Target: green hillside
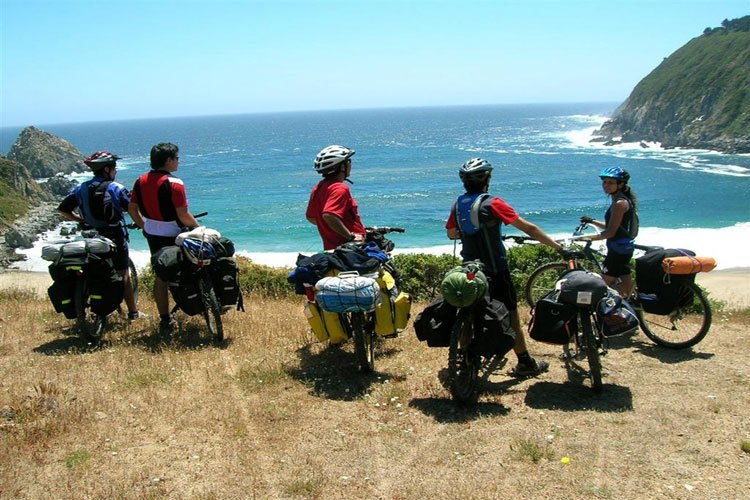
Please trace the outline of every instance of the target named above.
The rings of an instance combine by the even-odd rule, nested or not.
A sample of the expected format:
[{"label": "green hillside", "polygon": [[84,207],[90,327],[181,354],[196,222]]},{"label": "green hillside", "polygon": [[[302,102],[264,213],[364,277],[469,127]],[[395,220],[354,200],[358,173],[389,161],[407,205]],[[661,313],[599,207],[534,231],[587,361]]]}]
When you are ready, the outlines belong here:
[{"label": "green hillside", "polygon": [[657,141],[668,147],[700,147],[732,152],[750,152],[750,15],[739,19],[724,22],[720,28],[707,28],[702,35],[691,40],[666,59],[636,86],[629,97],[597,134],[606,140],[621,136],[623,141]]}]

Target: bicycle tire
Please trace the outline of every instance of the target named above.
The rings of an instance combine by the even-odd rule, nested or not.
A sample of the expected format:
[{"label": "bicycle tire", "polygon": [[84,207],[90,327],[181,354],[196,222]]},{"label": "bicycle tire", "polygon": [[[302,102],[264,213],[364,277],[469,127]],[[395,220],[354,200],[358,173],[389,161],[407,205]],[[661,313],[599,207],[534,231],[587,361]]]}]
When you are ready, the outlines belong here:
[{"label": "bicycle tire", "polygon": [[212,282],[205,269],[203,270],[199,279],[199,290],[204,307],[203,314],[205,320],[212,339],[217,343],[225,340],[225,338],[221,316],[221,309],[217,298],[214,291]]},{"label": "bicycle tire", "polygon": [[602,368],[599,347],[599,343],[594,333],[593,319],[589,310],[582,310],[579,314],[581,325],[583,341],[584,345],[578,346],[585,349],[589,366],[589,370],[593,391],[597,393],[601,392],[603,387],[602,380]]},{"label": "bicycle tire", "polygon": [[351,325],[354,342],[354,348],[359,370],[366,373],[375,371],[374,342],[374,328],[367,319],[365,313],[356,312],[350,314]]},{"label": "bicycle tire", "polygon": [[691,347],[703,340],[709,331],[712,321],[712,310],[708,300],[700,287],[694,283],[688,283],[688,287],[693,294],[693,302],[677,309],[668,315],[657,315],[645,312],[640,306],[636,308],[637,315],[640,322],[641,329],[648,338],[660,346],[672,349],[683,349]]},{"label": "bicycle tire", "polygon": [[472,405],[477,402],[479,395],[478,385],[479,357],[471,353],[470,349],[474,336],[474,327],[473,316],[465,310],[459,312],[453,327],[451,334],[449,349],[448,376],[448,384],[449,390],[454,400],[463,405]]},{"label": "bicycle tire", "polygon": [[101,316],[90,312],[88,308],[87,294],[87,287],[85,279],[80,275],[76,282],[74,297],[74,303],[76,314],[76,326],[79,333],[85,341],[93,344],[97,344],[102,340],[106,326],[106,316]]},{"label": "bicycle tire", "polygon": [[130,259],[128,264],[129,268],[129,272],[132,286],[134,300],[137,305],[138,302],[139,292],[139,288],[138,275],[137,270],[132,259]]},{"label": "bicycle tire", "polygon": [[524,292],[527,303],[531,308],[535,305],[537,301],[555,288],[555,284],[562,274],[568,270],[568,264],[563,262],[555,262],[540,266],[532,272],[527,280]]}]

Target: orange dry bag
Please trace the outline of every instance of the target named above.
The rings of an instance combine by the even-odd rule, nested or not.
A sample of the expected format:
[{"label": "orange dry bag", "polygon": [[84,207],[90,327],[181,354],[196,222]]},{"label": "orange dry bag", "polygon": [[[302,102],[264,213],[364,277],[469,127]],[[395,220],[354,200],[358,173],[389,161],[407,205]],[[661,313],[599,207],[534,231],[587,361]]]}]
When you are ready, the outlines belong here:
[{"label": "orange dry bag", "polygon": [[710,257],[678,256],[680,257],[668,257],[663,259],[662,263],[662,267],[665,273],[672,274],[693,274],[701,272],[708,272],[712,270],[716,267],[716,262],[714,258]]}]

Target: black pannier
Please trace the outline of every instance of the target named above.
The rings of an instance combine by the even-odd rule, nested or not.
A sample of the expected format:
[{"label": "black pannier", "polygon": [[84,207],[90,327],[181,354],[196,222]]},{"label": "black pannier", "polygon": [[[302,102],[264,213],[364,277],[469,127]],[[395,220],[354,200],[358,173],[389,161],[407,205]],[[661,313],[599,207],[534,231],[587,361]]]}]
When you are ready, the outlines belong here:
[{"label": "black pannier", "polygon": [[74,298],[75,288],[75,280],[70,281],[55,281],[48,289],[48,295],[54,308],[57,313],[62,313],[68,319],[75,319],[76,315]]},{"label": "black pannier", "polygon": [[123,300],[124,292],[124,282],[123,278],[117,270],[115,270],[111,259],[107,258],[102,258],[96,255],[90,254],[86,265],[84,274],[86,278],[89,300],[91,311],[95,314],[105,316],[115,311]]},{"label": "black pannier", "polygon": [[577,306],[556,302],[553,292],[539,300],[531,310],[531,319],[528,326],[529,336],[533,339],[540,342],[562,345],[568,344],[573,336],[577,333]]},{"label": "black pannier", "polygon": [[667,315],[679,307],[684,307],[692,303],[694,299],[694,295],[690,285],[695,281],[695,274],[687,274],[683,275],[675,274],[666,275],[662,267],[662,262],[666,257],[695,256],[693,251],[681,249],[661,249],[651,251],[636,260],[636,282],[639,294],[639,300],[645,312],[660,315]]},{"label": "black pannier", "polygon": [[187,315],[192,316],[204,312],[203,302],[198,284],[200,277],[186,268],[182,270],[177,280],[169,283],[169,288],[176,305]]},{"label": "black pannier", "polygon": [[448,347],[450,344],[450,338],[452,330],[456,317],[457,309],[440,297],[428,305],[416,318],[414,322],[414,327],[417,338],[421,341],[426,342],[429,347]]},{"label": "black pannier", "polygon": [[180,272],[183,267],[183,255],[181,247],[176,245],[165,247],[156,252],[151,258],[152,267],[156,276],[166,282],[175,282],[179,279]]},{"label": "black pannier", "polygon": [[607,286],[603,279],[597,274],[588,271],[578,269],[565,272],[558,282],[559,286],[559,295],[557,300],[561,303],[582,306],[595,307],[601,299],[607,295]]},{"label": "black pannier", "polygon": [[49,273],[53,280],[53,284],[48,289],[48,295],[53,306],[56,312],[61,313],[68,319],[75,319],[76,315],[74,298],[77,278],[77,273],[84,271],[86,264],[86,256],[68,257],[62,258],[58,256],[57,260],[51,264],[48,269]]},{"label": "black pannier", "polygon": [[486,357],[496,355],[502,357],[512,349],[515,343],[516,334],[511,325],[510,313],[504,303],[498,300],[485,298],[479,301],[475,306],[474,312],[478,322],[475,326],[476,337],[475,344],[478,353]]},{"label": "black pannier", "polygon": [[230,257],[216,259],[210,266],[209,270],[216,296],[221,306],[232,306],[236,305],[238,310],[244,310],[239,279],[239,268],[236,262]]}]

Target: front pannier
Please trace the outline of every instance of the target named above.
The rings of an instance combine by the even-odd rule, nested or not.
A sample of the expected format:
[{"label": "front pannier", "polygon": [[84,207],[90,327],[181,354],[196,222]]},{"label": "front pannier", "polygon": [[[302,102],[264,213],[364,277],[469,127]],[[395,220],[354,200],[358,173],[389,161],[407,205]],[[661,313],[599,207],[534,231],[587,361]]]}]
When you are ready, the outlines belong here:
[{"label": "front pannier", "polygon": [[48,269],[49,273],[53,280],[53,284],[48,289],[48,295],[53,306],[56,312],[64,314],[67,319],[75,319],[76,315],[74,298],[77,278],[77,274],[84,271],[86,264],[86,256],[68,257],[62,258],[58,252],[56,261],[51,264]]},{"label": "front pannier", "polygon": [[456,320],[457,308],[451,305],[441,297],[440,297],[425,307],[423,311],[418,315],[414,321],[414,329],[418,340],[426,342],[429,347],[448,347],[450,344],[450,338],[452,330]]},{"label": "front pannier", "polygon": [[191,316],[204,312],[204,307],[198,283],[200,278],[196,275],[188,270],[184,269],[181,273],[177,281],[169,283],[169,289],[176,304],[186,315]]},{"label": "front pannier", "polygon": [[531,312],[531,319],[529,323],[529,336],[536,341],[553,344],[564,345],[569,343],[571,339],[577,332],[577,307],[573,305],[560,303],[555,300],[555,292],[551,292],[537,302]]},{"label": "front pannier", "polygon": [[476,336],[475,343],[478,353],[486,357],[495,356],[502,357],[512,349],[515,343],[516,334],[511,325],[510,314],[504,303],[498,300],[484,298],[475,306],[475,317],[479,323],[475,327]]},{"label": "front pannier", "polygon": [[218,300],[221,306],[237,306],[237,310],[244,310],[239,278],[239,267],[232,257],[224,257],[216,259],[209,268],[214,290]]}]

